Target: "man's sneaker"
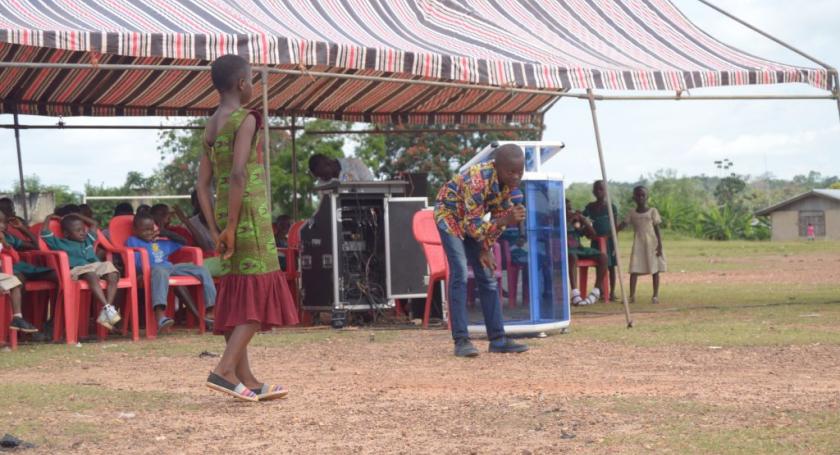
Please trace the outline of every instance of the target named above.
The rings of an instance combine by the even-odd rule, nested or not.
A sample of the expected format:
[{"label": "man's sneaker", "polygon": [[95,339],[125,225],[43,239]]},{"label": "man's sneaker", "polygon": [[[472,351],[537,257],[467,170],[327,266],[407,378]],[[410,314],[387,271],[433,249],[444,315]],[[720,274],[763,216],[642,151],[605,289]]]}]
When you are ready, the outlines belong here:
[{"label": "man's sneaker", "polygon": [[458,357],[475,357],[479,355],[479,352],[470,341],[469,339],[460,339],[455,342],[454,355]]},{"label": "man's sneaker", "polygon": [[113,330],[113,325],[109,322],[107,313],[106,312],[105,308],[103,308],[100,312],[97,318],[96,322],[104,327],[109,330]]},{"label": "man's sneaker", "polygon": [[39,330],[33,325],[24,319],[20,317],[13,317],[9,328],[12,330],[19,331],[25,333],[35,333]]},{"label": "man's sneaker", "polygon": [[102,309],[105,313],[109,323],[114,326],[121,320],[121,316],[120,316],[118,311],[111,305],[107,305]]},{"label": "man's sneaker", "polygon": [[158,322],[158,329],[159,331],[166,328],[170,327],[176,322],[172,319],[164,316]]},{"label": "man's sneaker", "polygon": [[494,353],[520,353],[528,351],[528,345],[516,343],[508,338],[501,338],[503,339],[491,341],[489,347],[489,352]]}]

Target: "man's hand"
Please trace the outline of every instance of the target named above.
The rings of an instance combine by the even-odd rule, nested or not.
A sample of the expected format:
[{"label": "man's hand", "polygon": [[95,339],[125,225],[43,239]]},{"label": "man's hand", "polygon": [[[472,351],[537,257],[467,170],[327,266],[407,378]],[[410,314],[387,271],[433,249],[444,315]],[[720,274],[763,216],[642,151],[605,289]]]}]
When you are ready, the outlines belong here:
[{"label": "man's hand", "polygon": [[661,257],[662,255],[662,245],[660,244],[658,244],[656,248],[656,255],[657,257]]},{"label": "man's hand", "polygon": [[494,256],[491,250],[482,250],[479,257],[479,261],[483,268],[491,270],[495,270],[496,266]]},{"label": "man's hand", "polygon": [[515,205],[502,219],[502,224],[508,226],[514,226],[518,225],[525,220],[525,214],[526,216],[525,208],[521,205]]},{"label": "man's hand", "polygon": [[220,233],[216,241],[216,251],[226,260],[231,258],[235,251],[235,233],[236,227],[228,226]]}]

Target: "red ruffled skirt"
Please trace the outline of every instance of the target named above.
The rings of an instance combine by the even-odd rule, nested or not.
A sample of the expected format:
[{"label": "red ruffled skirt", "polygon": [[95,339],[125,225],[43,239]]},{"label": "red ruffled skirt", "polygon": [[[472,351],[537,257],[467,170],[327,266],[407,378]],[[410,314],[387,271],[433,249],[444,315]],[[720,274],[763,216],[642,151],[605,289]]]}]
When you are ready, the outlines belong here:
[{"label": "red ruffled skirt", "polygon": [[298,312],[288,287],[284,272],[278,271],[257,275],[225,275],[220,280],[217,295],[214,326],[214,334],[221,335],[233,330],[236,326],[252,322],[260,323],[260,331],[266,331],[274,327],[299,324]]}]

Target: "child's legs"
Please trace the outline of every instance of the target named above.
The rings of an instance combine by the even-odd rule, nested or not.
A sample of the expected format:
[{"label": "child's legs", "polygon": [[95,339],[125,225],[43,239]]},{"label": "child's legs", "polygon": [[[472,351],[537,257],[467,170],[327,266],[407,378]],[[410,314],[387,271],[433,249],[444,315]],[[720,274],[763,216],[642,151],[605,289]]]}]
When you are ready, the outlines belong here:
[{"label": "child's legs", "polygon": [[[246,346],[239,361],[236,366],[236,377],[247,387],[255,391],[261,384],[257,378],[256,378],[251,370]],[[230,333],[225,335],[226,343],[230,337]]]},{"label": "child's legs", "polygon": [[610,289],[611,297],[615,295],[616,293],[616,270],[615,266],[611,266],[607,269],[609,269],[609,275]]},{"label": "child's legs", "polygon": [[568,256],[569,279],[571,284],[571,289],[578,289],[579,287],[578,279],[577,272],[578,274],[577,258],[577,254],[570,253]]},{"label": "child's legs", "polygon": [[606,278],[608,259],[605,254],[598,255],[597,262],[596,270],[597,276],[595,285],[603,294],[604,288],[604,282]]},{"label": "child's legs", "polygon": [[107,284],[106,292],[107,294],[106,298],[109,305],[113,305],[118,289],[118,282],[120,278],[119,274],[116,272],[112,272],[104,275],[102,279],[106,280]]},{"label": "child's legs", "polygon": [[202,289],[205,301],[205,308],[209,310],[214,307],[216,299],[217,292],[210,273],[205,267],[194,265],[196,264],[183,263],[174,265],[172,273],[173,276],[191,276],[197,278],[202,284]]},{"label": "child's legs", "polygon": [[22,294],[23,286],[17,286],[9,291],[11,301],[12,305],[13,314],[22,314]]},{"label": "child's legs", "polygon": [[79,280],[83,280],[88,283],[89,288],[91,293],[98,302],[102,305],[107,305],[108,301],[100,285],[100,279],[98,275],[94,272],[90,272],[79,275]]},{"label": "child's legs", "polygon": [[654,298],[658,297],[660,280],[659,279],[659,273],[657,272],[652,275],[653,287],[653,296]]},{"label": "child's legs", "polygon": [[636,287],[638,278],[638,274],[632,273],[630,275],[630,298],[633,298],[635,295]]},{"label": "child's legs", "polygon": [[152,307],[154,310],[156,319],[159,321],[164,315],[167,303],[167,299],[169,288],[169,278],[173,268],[166,266],[156,266],[151,268],[150,275],[150,280],[152,303]]},{"label": "child's legs", "polygon": [[253,336],[259,328],[259,324],[255,322],[250,322],[235,327],[226,338],[226,347],[221,359],[213,372],[234,384],[240,382],[236,375],[237,367],[246,351],[247,346]]}]

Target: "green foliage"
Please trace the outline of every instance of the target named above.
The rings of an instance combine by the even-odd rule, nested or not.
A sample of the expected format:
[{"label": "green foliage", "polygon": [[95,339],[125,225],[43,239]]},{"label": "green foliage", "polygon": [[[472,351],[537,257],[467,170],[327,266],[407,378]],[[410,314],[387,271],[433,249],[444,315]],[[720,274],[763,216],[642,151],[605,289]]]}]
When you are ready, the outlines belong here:
[{"label": "green foliage", "polygon": [[[345,142],[344,135],[316,135],[298,134],[296,139],[297,191],[299,212],[298,217],[302,218],[310,216],[317,206],[317,199],[313,189],[315,179],[309,174],[308,161],[311,156],[318,153],[331,157],[344,157],[343,149]],[[274,214],[291,214],[293,205],[292,151],[291,135],[286,132],[282,135],[276,135],[272,140],[272,157],[271,168],[272,200],[274,207]],[[340,132],[347,128],[343,123],[324,120],[313,120],[305,123],[305,130],[333,131]]]},{"label": "green foliage", "polygon": [[[362,138],[356,152],[356,156],[366,163],[379,177],[390,177],[401,172],[429,173],[429,187],[430,197],[451,177],[455,169],[467,162],[478,150],[495,141],[518,140],[537,140],[539,135],[537,132],[490,132],[450,133],[435,133],[376,135],[369,135]],[[412,127],[385,125],[379,125],[379,129],[418,129],[421,127]]]},{"label": "green foliage", "polygon": [[[72,203],[79,204],[82,198],[81,194],[74,192],[66,185],[51,185],[43,184],[39,176],[35,175],[24,176],[24,183],[27,193],[53,193],[56,206]],[[20,181],[16,180],[9,193],[13,194],[20,192]]]}]

